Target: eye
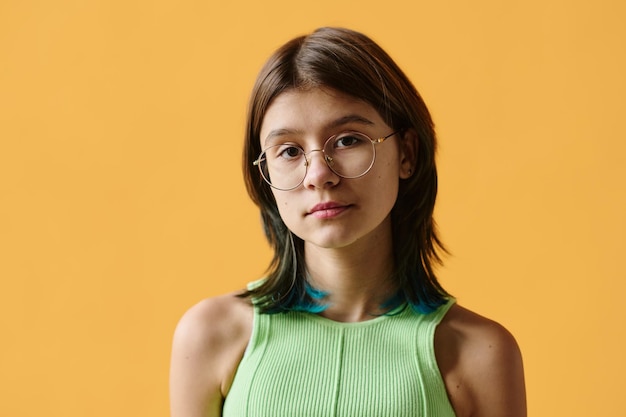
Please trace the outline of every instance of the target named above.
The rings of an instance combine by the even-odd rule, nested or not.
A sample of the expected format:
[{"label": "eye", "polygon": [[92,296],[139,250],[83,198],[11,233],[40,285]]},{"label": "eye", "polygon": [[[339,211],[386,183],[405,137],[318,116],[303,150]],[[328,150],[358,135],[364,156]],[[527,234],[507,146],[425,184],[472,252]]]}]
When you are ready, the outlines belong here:
[{"label": "eye", "polygon": [[280,158],[286,160],[291,160],[299,158],[300,156],[304,154],[304,151],[300,148],[296,146],[292,145],[278,145],[276,147],[275,158]]},{"label": "eye", "polygon": [[356,132],[350,132],[348,133],[343,133],[338,135],[335,139],[333,143],[333,148],[341,148],[356,147],[365,144],[369,142],[368,138],[361,134]]}]

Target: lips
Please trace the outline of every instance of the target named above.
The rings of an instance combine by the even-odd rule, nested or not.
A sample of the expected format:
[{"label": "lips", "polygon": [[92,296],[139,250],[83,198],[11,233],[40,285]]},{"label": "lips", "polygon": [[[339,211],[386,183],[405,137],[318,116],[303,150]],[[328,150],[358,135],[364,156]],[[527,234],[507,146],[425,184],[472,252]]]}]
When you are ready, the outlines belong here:
[{"label": "lips", "polygon": [[335,217],[339,215],[350,208],[352,206],[338,203],[334,202],[325,202],[317,204],[311,208],[307,214],[320,219],[329,219]]}]

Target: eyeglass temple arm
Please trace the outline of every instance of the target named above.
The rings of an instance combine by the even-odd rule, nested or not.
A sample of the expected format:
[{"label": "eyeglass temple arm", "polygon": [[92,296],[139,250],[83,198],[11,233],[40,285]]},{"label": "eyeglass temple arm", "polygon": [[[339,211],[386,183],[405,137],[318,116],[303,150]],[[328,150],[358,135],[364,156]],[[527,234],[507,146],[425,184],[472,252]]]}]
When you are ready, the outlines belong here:
[{"label": "eyeglass temple arm", "polygon": [[384,137],[379,138],[374,140],[375,143],[381,143],[388,139],[389,138],[404,131],[404,129],[399,129]]}]

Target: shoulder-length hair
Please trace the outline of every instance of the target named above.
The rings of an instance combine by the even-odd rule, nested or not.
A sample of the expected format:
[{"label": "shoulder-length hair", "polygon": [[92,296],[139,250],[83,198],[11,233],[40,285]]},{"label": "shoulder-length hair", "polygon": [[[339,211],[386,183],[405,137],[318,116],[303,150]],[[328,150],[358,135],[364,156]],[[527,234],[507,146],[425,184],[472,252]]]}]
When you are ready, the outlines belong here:
[{"label": "shoulder-length hair", "polygon": [[307,270],[304,261],[304,242],[290,232],[282,220],[270,187],[253,164],[261,152],[260,131],[267,110],[277,96],[288,90],[321,87],[330,88],[364,101],[376,109],[386,123],[395,130],[414,131],[417,137],[415,171],[410,178],[400,180],[397,200],[391,212],[394,261],[394,278],[399,291],[391,306],[407,303],[420,312],[427,313],[444,303],[448,295],[439,283],[434,272],[434,265],[442,262],[440,254],[445,251],[436,230],[433,213],[437,191],[437,174],[435,161],[436,141],[433,122],[426,106],[413,84],[386,52],[366,35],[343,28],[321,28],[308,35],[297,37],[283,45],[270,57],[261,70],[252,91],[249,106],[243,156],[243,170],[248,193],[260,210],[265,234],[274,252],[266,277],[241,295],[252,299],[261,312],[270,313],[294,310],[319,311],[323,309],[319,302],[323,295],[307,283]]}]

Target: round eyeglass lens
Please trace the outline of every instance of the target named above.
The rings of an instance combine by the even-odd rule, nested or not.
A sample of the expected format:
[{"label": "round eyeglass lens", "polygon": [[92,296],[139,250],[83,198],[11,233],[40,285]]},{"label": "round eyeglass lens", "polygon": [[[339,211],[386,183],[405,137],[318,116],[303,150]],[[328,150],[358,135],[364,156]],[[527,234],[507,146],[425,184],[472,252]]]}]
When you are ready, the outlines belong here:
[{"label": "round eyeglass lens", "polygon": [[290,144],[279,144],[267,148],[261,155],[259,159],[259,168],[262,175],[266,182],[276,189],[285,190],[290,190],[295,188],[300,185],[306,176],[307,164],[304,151],[300,147]]},{"label": "round eyeglass lens", "polygon": [[357,178],[366,174],[373,165],[375,157],[375,151],[374,142],[366,135],[356,132],[345,132],[328,139],[324,146],[324,153],[326,157],[326,161],[333,172],[344,178]]}]

